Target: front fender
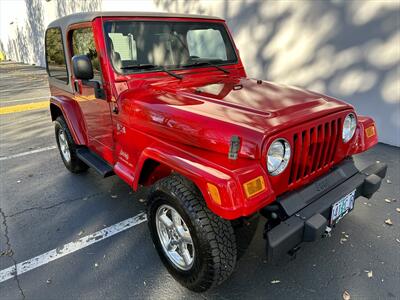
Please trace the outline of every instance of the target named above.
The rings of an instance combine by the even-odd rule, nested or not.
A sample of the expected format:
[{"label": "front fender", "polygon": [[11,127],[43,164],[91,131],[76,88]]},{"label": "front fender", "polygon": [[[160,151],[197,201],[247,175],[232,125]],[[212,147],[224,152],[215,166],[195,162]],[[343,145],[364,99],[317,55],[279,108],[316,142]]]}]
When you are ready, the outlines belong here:
[{"label": "front fender", "polygon": [[[261,208],[275,200],[275,196],[264,171],[260,164],[255,161],[244,168],[243,167],[233,170],[223,170],[214,164],[201,157],[197,157],[178,149],[162,145],[147,148],[142,152],[137,165],[135,174],[139,175],[134,177],[133,188],[137,189],[139,178],[146,159],[151,159],[167,166],[176,172],[186,177],[193,182],[197,186],[206,202],[207,206],[212,212],[221,217],[227,219],[234,219],[253,214]],[[258,176],[263,176],[265,181],[266,187],[265,191],[249,199],[247,199],[242,188],[243,183],[257,177]],[[221,198],[221,204],[214,202],[207,187],[207,183],[211,183],[217,187]]]},{"label": "front fender", "polygon": [[369,117],[365,116],[358,116],[358,126],[356,132],[356,146],[355,150],[353,154],[361,153],[369,149],[374,146],[378,143],[378,136],[375,123],[373,119]]},{"label": "front fender", "polygon": [[[52,109],[52,105],[55,105],[62,113],[74,140],[77,145],[88,145],[88,140],[86,132],[86,128],[83,115],[81,110],[77,102],[69,97],[63,96],[52,96],[50,100],[50,109]],[[53,122],[55,119],[52,112],[52,116]]]}]

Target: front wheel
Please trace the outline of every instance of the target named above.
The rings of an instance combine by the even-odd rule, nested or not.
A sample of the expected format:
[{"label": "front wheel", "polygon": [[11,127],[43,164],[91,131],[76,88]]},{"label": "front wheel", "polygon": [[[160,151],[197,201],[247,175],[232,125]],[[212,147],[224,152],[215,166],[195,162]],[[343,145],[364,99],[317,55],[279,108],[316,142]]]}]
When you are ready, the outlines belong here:
[{"label": "front wheel", "polygon": [[163,263],[174,278],[184,286],[196,292],[202,292],[221,283],[228,278],[235,268],[237,252],[235,234],[231,223],[218,217],[208,209],[202,196],[194,184],[179,175],[174,174],[155,183],[150,193],[147,212],[149,229],[156,249]]}]

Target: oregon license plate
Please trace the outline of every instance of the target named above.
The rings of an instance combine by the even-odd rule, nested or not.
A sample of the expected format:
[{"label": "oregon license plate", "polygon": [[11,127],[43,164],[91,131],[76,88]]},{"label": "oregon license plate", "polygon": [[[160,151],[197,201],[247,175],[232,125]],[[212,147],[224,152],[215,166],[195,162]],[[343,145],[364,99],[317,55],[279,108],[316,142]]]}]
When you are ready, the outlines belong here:
[{"label": "oregon license plate", "polygon": [[353,209],[354,205],[355,194],[356,190],[355,190],[350,193],[342,198],[338,201],[332,205],[332,209],[331,216],[330,224],[333,225],[339,222],[347,213]]}]

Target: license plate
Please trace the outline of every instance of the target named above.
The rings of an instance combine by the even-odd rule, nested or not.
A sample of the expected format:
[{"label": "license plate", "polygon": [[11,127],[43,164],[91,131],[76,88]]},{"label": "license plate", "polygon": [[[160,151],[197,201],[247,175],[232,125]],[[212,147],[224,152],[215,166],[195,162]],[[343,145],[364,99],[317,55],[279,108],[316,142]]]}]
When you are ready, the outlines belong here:
[{"label": "license plate", "polygon": [[341,199],[332,205],[331,219],[330,224],[333,225],[338,223],[347,213],[353,209],[354,205],[355,194],[356,190],[354,190],[349,194],[345,196]]}]

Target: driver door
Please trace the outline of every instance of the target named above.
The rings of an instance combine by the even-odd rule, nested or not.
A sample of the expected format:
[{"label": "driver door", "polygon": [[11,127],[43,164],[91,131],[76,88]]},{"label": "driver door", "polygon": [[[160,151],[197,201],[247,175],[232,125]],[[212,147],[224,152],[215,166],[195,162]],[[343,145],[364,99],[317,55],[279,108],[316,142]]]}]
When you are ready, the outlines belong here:
[{"label": "driver door", "polygon": [[[113,164],[114,141],[113,136],[113,126],[110,108],[110,102],[105,99],[96,98],[94,88],[84,84],[80,81],[72,77],[74,89],[74,98],[78,103],[82,112],[87,132],[90,150],[94,152],[111,164]],[[87,55],[91,60],[94,73],[94,80],[98,80],[103,88],[104,85],[103,78],[99,61],[91,24],[85,25],[72,29],[69,34],[70,38],[71,57],[75,55]]]}]

